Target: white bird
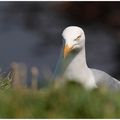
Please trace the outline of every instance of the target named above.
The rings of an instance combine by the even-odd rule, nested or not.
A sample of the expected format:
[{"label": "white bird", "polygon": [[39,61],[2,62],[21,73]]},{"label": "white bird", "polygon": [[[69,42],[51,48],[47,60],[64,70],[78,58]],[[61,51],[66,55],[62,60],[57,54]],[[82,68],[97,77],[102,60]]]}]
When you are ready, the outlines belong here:
[{"label": "white bird", "polygon": [[60,77],[64,78],[64,80],[73,80],[77,82],[82,84],[86,89],[92,89],[96,88],[100,86],[105,86],[110,89],[119,90],[120,88],[120,82],[116,79],[112,77],[108,74],[100,70],[89,68],[86,62],[85,42],[85,35],[83,30],[82,29],[82,28],[75,26],[70,26],[66,28],[65,28],[62,34],[64,41],[64,50],[62,47],[61,57],[60,55],[59,67],[57,64],[56,74],[57,78]]}]

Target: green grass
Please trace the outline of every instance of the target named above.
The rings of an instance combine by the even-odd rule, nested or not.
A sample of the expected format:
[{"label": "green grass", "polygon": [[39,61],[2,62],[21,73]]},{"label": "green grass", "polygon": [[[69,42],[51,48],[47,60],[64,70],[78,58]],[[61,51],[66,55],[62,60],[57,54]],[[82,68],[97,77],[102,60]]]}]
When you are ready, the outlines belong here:
[{"label": "green grass", "polygon": [[10,88],[11,88],[11,83],[12,79],[9,77],[10,73],[6,74],[8,75],[3,75],[6,73],[1,73],[0,76],[0,90],[4,90],[4,91]]},{"label": "green grass", "polygon": [[40,90],[24,89],[13,89],[11,88],[3,90],[4,89],[0,90],[0,118],[120,118],[120,96],[119,92],[107,91],[108,90],[104,88],[100,89],[97,89],[90,92],[83,89],[79,84],[73,83],[69,82],[71,83],[69,83],[63,87],[57,88],[57,89],[50,86],[46,88]]}]

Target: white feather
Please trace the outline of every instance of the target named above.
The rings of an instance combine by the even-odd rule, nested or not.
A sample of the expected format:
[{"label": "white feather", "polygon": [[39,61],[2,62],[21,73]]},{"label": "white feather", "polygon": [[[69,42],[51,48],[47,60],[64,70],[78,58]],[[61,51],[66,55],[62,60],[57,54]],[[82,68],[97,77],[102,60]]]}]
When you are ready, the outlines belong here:
[{"label": "white feather", "polygon": [[[74,80],[80,83],[87,89],[93,89],[102,85],[107,87],[111,89],[118,90],[120,89],[120,82],[106,73],[102,71],[94,69],[90,69],[87,65],[86,61],[85,44],[85,35],[83,30],[82,29],[82,28],[75,26],[69,26],[71,27],[67,27],[63,32],[62,35],[65,41],[64,43],[68,46],[73,48],[71,49],[76,50],[76,49],[79,50],[66,58],[62,60],[62,64],[60,64],[60,67],[62,67],[62,69],[59,69],[63,72],[59,72],[62,77],[69,80]],[[81,37],[77,40],[74,40],[79,36]],[[63,55],[63,51],[62,49],[62,53]],[[75,47],[72,47],[73,45]]]}]

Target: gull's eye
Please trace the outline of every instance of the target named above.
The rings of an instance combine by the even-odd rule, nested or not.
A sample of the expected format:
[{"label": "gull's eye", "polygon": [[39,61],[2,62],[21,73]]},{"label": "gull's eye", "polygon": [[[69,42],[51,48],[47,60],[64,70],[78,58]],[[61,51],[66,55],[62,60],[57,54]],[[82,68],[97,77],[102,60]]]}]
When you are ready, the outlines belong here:
[{"label": "gull's eye", "polygon": [[75,39],[74,40],[74,41],[78,41],[79,40],[81,36],[80,35]]}]

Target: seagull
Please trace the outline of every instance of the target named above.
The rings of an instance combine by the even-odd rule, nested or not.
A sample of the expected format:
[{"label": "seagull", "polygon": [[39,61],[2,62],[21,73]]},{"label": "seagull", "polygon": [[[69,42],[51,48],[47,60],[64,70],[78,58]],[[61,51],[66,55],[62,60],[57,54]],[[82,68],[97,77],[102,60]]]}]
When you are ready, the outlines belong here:
[{"label": "seagull", "polygon": [[103,71],[91,68],[89,68],[86,62],[86,58],[85,43],[85,34],[82,28],[81,28],[77,26],[70,26],[64,29],[62,34],[63,38],[63,45],[59,61],[58,62],[55,72],[55,78],[62,78],[62,82],[69,81],[74,81],[79,83],[82,84],[85,89],[92,89],[97,88],[101,86],[104,86],[111,90],[119,90],[120,88],[120,82],[116,79],[111,76]]}]

